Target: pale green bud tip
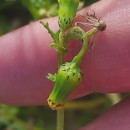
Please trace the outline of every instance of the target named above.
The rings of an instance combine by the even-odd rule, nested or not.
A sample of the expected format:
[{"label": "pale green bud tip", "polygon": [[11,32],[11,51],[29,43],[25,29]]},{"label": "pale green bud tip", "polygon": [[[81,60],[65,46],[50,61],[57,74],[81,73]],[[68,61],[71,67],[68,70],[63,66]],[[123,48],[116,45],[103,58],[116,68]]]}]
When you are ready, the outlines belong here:
[{"label": "pale green bud tip", "polygon": [[82,75],[81,71],[79,67],[75,66],[73,62],[68,62],[64,64],[58,69],[58,71],[56,75],[56,79],[54,88],[51,93],[48,99],[48,103],[50,107],[54,110],[62,109],[64,107],[64,103],[68,96],[78,85],[82,79]]},{"label": "pale green bud tip", "polygon": [[79,0],[61,0],[57,1],[59,2],[59,21],[58,19],[59,27],[64,31],[66,31],[71,25],[76,14],[77,8],[78,8]]}]

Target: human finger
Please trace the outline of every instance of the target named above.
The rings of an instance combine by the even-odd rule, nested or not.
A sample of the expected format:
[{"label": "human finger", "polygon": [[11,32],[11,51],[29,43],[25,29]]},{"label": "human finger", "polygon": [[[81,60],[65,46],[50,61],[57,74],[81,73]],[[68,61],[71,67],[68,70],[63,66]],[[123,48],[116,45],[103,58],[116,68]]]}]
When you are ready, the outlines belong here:
[{"label": "human finger", "polygon": [[[0,62],[1,60],[0,69],[0,102],[5,104],[28,105],[34,105],[45,104],[48,96],[51,90],[53,85],[50,81],[46,79],[47,72],[54,73],[57,68],[57,57],[55,51],[47,46],[51,43],[51,38],[46,29],[44,29],[37,21],[36,23],[32,23],[22,28],[10,33],[5,35],[0,38]],[[95,91],[104,92],[121,92],[130,90],[130,79],[129,81],[130,73],[130,62],[129,57],[130,53],[129,36],[129,21],[130,17],[129,15],[129,10],[130,2],[127,0],[125,2],[122,0],[116,0],[114,1],[110,0],[108,1],[101,1],[93,5],[88,8],[83,9],[81,13],[85,14],[90,8],[96,12],[97,16],[101,16],[102,20],[106,20],[107,28],[103,33],[98,33],[95,40],[95,44],[93,50],[91,51],[88,50],[86,55],[83,60],[82,65],[84,76],[83,80],[80,85],[71,96],[75,97],[84,95],[90,92],[97,92]],[[73,40],[68,44],[70,52],[66,56],[67,60],[71,60],[73,56],[77,53],[80,47],[78,43],[76,44]],[[58,30],[57,18],[51,18],[43,21],[49,21],[50,27],[54,30]]]},{"label": "human finger", "polygon": [[130,125],[129,121],[130,119],[130,115],[129,111],[130,109],[130,105],[129,103],[130,97],[127,97],[127,98],[116,105],[111,109],[99,117],[95,120],[93,121],[85,127],[84,127],[78,130],[128,130],[130,129]]}]

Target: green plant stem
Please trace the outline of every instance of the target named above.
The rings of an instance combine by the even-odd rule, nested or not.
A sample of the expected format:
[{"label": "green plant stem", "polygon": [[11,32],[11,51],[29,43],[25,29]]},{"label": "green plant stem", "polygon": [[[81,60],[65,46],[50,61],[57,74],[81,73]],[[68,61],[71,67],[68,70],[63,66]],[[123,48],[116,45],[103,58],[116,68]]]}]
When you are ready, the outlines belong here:
[{"label": "green plant stem", "polygon": [[[64,109],[59,109],[61,110],[57,110],[57,130],[63,130],[64,128]],[[58,67],[62,65],[64,61],[64,53],[62,52],[58,52]],[[62,43],[61,42],[61,44],[62,44]]]},{"label": "green plant stem", "polygon": [[57,110],[57,130],[63,130],[64,128],[64,109],[59,109],[61,110]]},{"label": "green plant stem", "polygon": [[65,55],[61,52],[58,52],[58,67],[62,65],[64,60],[63,56]]},{"label": "green plant stem", "polygon": [[[74,58],[75,64],[78,66],[80,63],[80,61],[86,51],[88,43],[88,37],[94,33],[95,33],[95,31],[97,30],[93,29],[91,30],[85,34],[85,35],[82,40],[83,40],[83,45],[81,50],[78,55]],[[63,130],[64,128],[64,109],[59,109],[61,110],[57,110],[57,130]],[[64,53],[62,52],[58,52],[58,64],[59,66],[63,64],[64,60],[63,57],[64,59]],[[63,45],[64,41],[64,39],[61,39],[60,44]]]},{"label": "green plant stem", "polygon": [[97,30],[94,28],[85,33],[82,39],[82,44],[83,44],[81,49],[79,53],[78,52],[77,56],[74,57],[73,61],[75,64],[75,66],[79,66],[80,64],[80,62],[86,51],[88,44],[88,42],[89,36],[93,35]]}]

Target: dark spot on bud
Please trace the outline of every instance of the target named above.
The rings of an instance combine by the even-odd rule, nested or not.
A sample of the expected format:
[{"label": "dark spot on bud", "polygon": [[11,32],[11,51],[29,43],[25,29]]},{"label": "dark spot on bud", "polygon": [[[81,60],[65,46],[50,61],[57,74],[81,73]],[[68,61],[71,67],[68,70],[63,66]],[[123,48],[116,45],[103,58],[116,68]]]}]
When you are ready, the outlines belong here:
[{"label": "dark spot on bud", "polygon": [[83,73],[81,71],[80,73],[82,76],[83,78]]},{"label": "dark spot on bud", "polygon": [[71,69],[69,68],[68,68],[67,71]]},{"label": "dark spot on bud", "polygon": [[75,74],[76,73],[73,73],[73,77]]},{"label": "dark spot on bud", "polygon": [[52,105],[55,105],[54,101],[53,103],[52,101]]},{"label": "dark spot on bud", "polygon": [[83,38],[81,39],[82,41],[83,44]]},{"label": "dark spot on bud", "polygon": [[70,76],[67,76],[67,80],[68,80]]},{"label": "dark spot on bud", "polygon": [[61,105],[61,104],[57,104],[56,107],[62,106]]},{"label": "dark spot on bud", "polygon": [[79,83],[80,79],[79,77],[78,79],[78,83]]}]

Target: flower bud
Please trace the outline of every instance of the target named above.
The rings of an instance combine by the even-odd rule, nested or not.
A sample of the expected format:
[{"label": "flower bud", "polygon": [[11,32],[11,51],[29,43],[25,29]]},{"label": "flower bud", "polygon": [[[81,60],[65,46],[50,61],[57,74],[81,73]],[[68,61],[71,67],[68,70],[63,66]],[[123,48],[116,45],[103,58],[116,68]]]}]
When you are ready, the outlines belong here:
[{"label": "flower bud", "polygon": [[58,19],[59,26],[63,31],[64,32],[70,27],[76,14],[77,8],[78,8],[79,0],[58,0],[59,4],[59,21]]},{"label": "flower bud", "polygon": [[68,62],[60,66],[56,75],[56,79],[54,88],[51,93],[48,99],[48,103],[50,107],[54,110],[60,109],[64,107],[64,103],[67,97],[78,85],[82,79],[82,74],[80,68],[76,66],[75,65],[73,62]]}]

